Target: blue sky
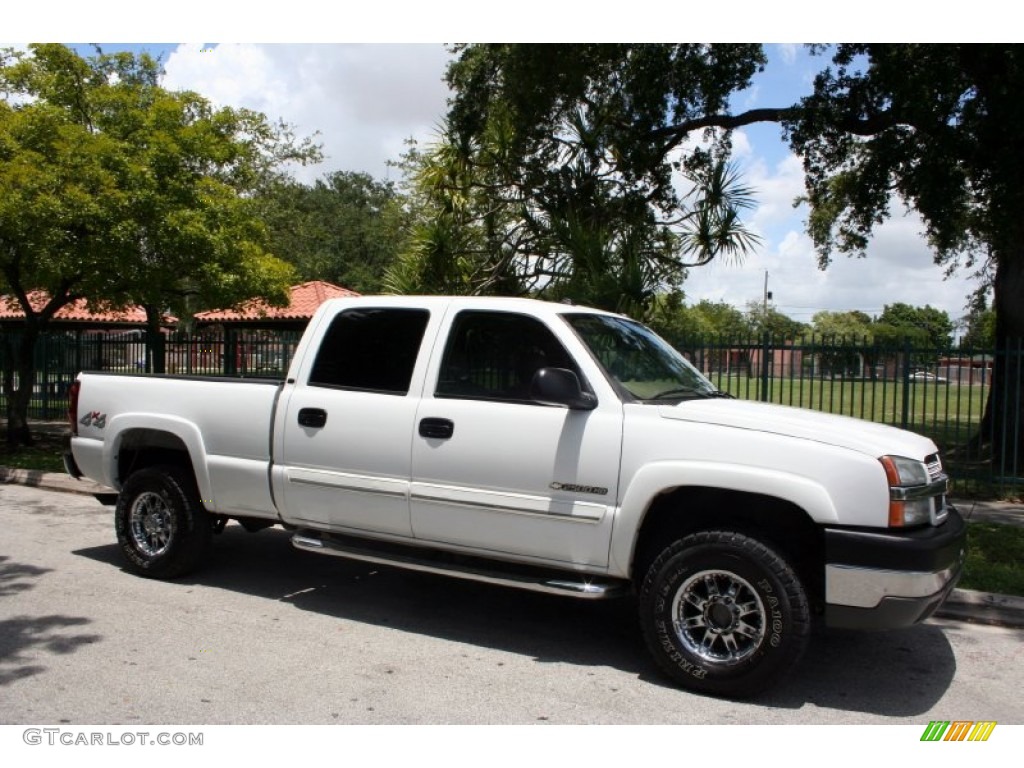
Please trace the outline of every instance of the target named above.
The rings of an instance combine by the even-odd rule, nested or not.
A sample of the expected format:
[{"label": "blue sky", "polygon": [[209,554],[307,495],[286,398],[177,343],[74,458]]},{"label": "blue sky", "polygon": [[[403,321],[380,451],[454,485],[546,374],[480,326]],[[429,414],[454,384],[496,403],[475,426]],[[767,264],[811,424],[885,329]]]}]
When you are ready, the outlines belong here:
[{"label": "blue sky", "polygon": [[[251,43],[123,44],[103,43],[104,50],[145,50],[162,57],[166,69],[165,86],[194,89],[219,104],[253,108],[292,124],[300,135],[315,135],[324,147],[326,159],[320,167],[299,169],[296,174],[307,182],[333,170],[365,171],[379,178],[395,178],[387,163],[399,155],[407,138],[428,142],[444,114],[447,91],[441,79],[448,56],[443,45],[434,43],[331,44],[309,43]],[[876,233],[865,260],[837,256],[826,271],[819,270],[813,248],[803,231],[805,210],[793,208],[793,200],[803,192],[801,164],[782,140],[778,125],[759,125],[735,132],[735,158],[757,195],[757,208],[745,218],[764,240],[741,264],[719,263],[691,271],[684,287],[688,302],[720,299],[743,309],[748,302],[761,300],[766,271],[777,309],[796,319],[809,322],[816,311],[858,309],[877,316],[885,305],[900,301],[917,305],[931,304],[947,311],[954,320],[964,314],[965,299],[975,286],[964,273],[945,280],[922,238],[920,221],[900,211]],[[768,45],[769,64],[751,88],[736,97],[735,109],[789,104],[810,90],[812,76],[826,61],[797,45]],[[133,39],[122,34],[108,39]],[[80,43],[82,53],[92,49]]]}]

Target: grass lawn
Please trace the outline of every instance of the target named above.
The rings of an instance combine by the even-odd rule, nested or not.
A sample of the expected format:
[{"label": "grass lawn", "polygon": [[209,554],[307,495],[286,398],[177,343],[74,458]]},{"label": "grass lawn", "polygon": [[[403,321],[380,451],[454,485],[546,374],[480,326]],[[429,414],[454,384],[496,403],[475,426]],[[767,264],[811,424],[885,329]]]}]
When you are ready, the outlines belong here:
[{"label": "grass lawn", "polygon": [[1010,595],[1024,596],[1024,528],[994,523],[976,522],[968,525],[968,555],[963,576],[959,587]]},{"label": "grass lawn", "polygon": [[[988,387],[926,382],[911,383],[905,390],[903,383],[885,380],[797,378],[770,380],[768,400],[773,403],[808,408],[819,411],[855,417],[908,429],[929,436],[944,450],[963,444],[974,434],[982,419]],[[760,400],[760,380],[743,376],[716,377],[711,379],[720,388],[742,399]]]},{"label": "grass lawn", "polygon": [[62,453],[64,449],[63,438],[57,435],[33,432],[34,446],[26,448],[21,447],[11,452],[5,442],[0,441],[0,466],[22,469],[32,469],[50,472],[64,472]]}]

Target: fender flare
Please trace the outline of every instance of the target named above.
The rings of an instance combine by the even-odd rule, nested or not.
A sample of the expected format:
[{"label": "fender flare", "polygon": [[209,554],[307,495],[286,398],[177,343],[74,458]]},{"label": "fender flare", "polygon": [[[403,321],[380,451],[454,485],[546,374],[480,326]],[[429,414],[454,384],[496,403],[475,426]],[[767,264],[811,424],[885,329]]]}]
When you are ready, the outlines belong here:
[{"label": "fender flare", "polygon": [[639,470],[630,481],[622,500],[612,535],[609,563],[610,571],[617,575],[628,576],[634,552],[645,517],[656,498],[663,493],[686,487],[711,488],[772,497],[792,504],[803,510],[817,524],[833,524],[838,522],[839,515],[831,495],[823,485],[809,478],[782,471],[724,463],[693,461],[667,461],[648,464]]},{"label": "fender flare", "polygon": [[107,425],[108,436],[103,445],[103,465],[107,484],[119,490],[121,485],[117,480],[117,459],[123,437],[129,430],[140,429],[150,431],[165,432],[179,439],[185,446],[201,497],[210,503],[206,503],[207,509],[216,509],[216,503],[208,469],[207,454],[200,429],[193,423],[179,417],[146,413],[123,413],[111,418]]}]

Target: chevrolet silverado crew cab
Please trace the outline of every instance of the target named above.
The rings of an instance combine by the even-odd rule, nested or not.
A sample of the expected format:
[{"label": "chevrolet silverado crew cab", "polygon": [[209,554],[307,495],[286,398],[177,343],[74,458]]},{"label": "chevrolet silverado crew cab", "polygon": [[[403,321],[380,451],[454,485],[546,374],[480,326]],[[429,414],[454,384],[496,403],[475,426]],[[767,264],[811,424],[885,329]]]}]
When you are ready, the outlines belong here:
[{"label": "chevrolet silverado crew cab", "polygon": [[684,688],[738,698],[766,688],[795,665],[807,644],[813,615],[834,626],[883,629],[907,626],[928,617],[957,583],[965,552],[965,524],[946,498],[947,479],[933,441],[895,428],[800,409],[734,400],[714,387],[674,349],[641,324],[606,311],[521,299],[422,297],[362,297],[327,301],[310,322],[284,381],[81,373],[73,390],[68,471],[116,488],[115,531],[129,570],[145,576],[170,579],[197,567],[211,548],[211,537],[233,518],[251,531],[277,524],[289,530],[298,549],[581,598],[603,598],[633,592],[648,649],[660,668]]}]

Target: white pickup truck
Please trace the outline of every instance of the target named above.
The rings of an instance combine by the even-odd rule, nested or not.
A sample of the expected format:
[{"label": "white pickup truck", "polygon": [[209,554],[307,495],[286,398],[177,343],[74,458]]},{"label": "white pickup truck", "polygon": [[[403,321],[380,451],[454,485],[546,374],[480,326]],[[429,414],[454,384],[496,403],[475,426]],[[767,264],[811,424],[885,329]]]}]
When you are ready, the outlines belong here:
[{"label": "white pickup truck", "polygon": [[196,567],[211,549],[211,537],[233,518],[251,531],[278,524],[294,532],[293,544],[306,550],[582,598],[635,594],[643,634],[656,663],[682,686],[702,692],[739,698],[762,690],[792,668],[803,653],[815,614],[835,626],[879,629],[906,626],[927,618],[957,583],[965,552],[965,524],[946,498],[947,482],[935,445],[924,437],[874,423],[728,398],[652,331],[624,317],[581,307],[519,299],[423,297],[366,297],[328,301],[310,322],[284,382],[81,373],[73,390],[68,470],[119,490],[115,513],[116,538],[131,570],[147,577],[174,578]]}]

